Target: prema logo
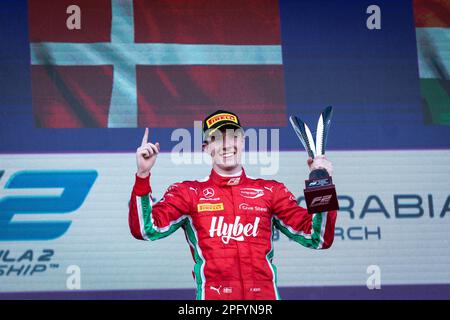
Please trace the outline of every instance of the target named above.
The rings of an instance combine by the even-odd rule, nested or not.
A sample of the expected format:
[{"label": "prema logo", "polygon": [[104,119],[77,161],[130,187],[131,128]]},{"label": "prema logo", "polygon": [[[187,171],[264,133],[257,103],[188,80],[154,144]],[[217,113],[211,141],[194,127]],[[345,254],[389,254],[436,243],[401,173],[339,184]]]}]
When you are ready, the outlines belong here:
[{"label": "prema logo", "polygon": [[262,189],[248,188],[243,188],[241,189],[240,190],[240,195],[243,197],[251,199],[255,199],[263,196],[264,195],[264,191]]},{"label": "prema logo", "polygon": [[258,227],[260,219],[259,217],[256,217],[254,223],[249,223],[244,226],[244,225],[240,223],[240,216],[236,216],[234,223],[229,224],[224,222],[224,216],[217,217],[212,217],[210,229],[209,234],[211,238],[215,236],[221,237],[223,243],[228,244],[231,239],[238,241],[244,241],[244,237],[256,237],[258,233]]},{"label": "prema logo", "polygon": [[322,196],[315,197],[312,201],[310,205],[310,207],[322,205],[327,205],[330,201],[332,197],[331,193],[330,195]]}]

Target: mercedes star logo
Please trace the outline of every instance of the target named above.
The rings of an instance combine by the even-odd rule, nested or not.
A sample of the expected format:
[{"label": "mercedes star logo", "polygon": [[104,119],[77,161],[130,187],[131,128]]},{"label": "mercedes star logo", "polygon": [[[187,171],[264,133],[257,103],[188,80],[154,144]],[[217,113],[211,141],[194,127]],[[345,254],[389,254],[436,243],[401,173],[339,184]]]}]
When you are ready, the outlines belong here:
[{"label": "mercedes star logo", "polygon": [[213,189],[211,188],[207,188],[203,190],[203,193],[206,198],[208,198],[213,197],[215,193]]}]

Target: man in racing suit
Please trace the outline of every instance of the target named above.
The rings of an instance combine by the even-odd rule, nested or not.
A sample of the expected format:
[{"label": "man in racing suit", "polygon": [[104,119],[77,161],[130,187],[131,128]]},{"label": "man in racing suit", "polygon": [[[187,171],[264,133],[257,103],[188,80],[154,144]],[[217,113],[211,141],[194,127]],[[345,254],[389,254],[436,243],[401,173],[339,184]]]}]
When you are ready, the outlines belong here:
[{"label": "man in racing suit", "polygon": [[[209,176],[205,180],[185,181],[171,185],[158,203],[152,204],[151,196],[150,173],[159,152],[159,144],[148,143],[148,129],[146,129],[141,145],[137,150],[137,171],[131,197],[129,213],[129,224],[132,235],[139,240],[156,240],[168,236],[181,227],[184,231],[195,263],[193,271],[197,292],[196,299],[224,299],[228,300],[249,299],[280,299],[277,287],[277,270],[272,260],[274,254],[272,237],[275,227],[288,237],[306,247],[314,249],[327,249],[333,244],[336,215],[336,211],[313,214],[309,214],[306,209],[299,206],[294,195],[281,183],[274,180],[255,179],[246,175],[241,163],[241,156],[244,145],[244,138],[238,117],[231,112],[219,110],[206,118],[203,125],[205,139],[204,150],[211,156],[213,167]],[[326,169],[331,175],[332,165],[325,157],[307,159],[310,170],[321,168]]]}]

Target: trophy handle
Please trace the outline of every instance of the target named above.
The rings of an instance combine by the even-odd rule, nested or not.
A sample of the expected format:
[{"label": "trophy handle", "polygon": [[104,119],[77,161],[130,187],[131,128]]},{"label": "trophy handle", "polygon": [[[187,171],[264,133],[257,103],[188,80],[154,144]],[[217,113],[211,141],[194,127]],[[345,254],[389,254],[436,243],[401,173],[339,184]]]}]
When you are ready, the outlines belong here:
[{"label": "trophy handle", "polygon": [[302,143],[308,154],[311,158],[314,158],[316,154],[316,150],[314,141],[310,130],[306,124],[301,120],[297,117],[292,115],[289,118],[291,124],[298,137]]},{"label": "trophy handle", "polygon": [[325,148],[328,134],[331,122],[331,120],[333,112],[332,106],[327,106],[321,114],[318,121],[316,135],[316,154],[319,155],[324,155],[325,153]]}]

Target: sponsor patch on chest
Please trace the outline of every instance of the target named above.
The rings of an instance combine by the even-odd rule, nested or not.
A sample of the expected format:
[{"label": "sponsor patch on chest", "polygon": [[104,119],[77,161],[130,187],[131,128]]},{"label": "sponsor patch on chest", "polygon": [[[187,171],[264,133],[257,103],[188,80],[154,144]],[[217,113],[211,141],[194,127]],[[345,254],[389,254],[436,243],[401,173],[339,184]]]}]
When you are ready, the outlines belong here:
[{"label": "sponsor patch on chest", "polygon": [[258,233],[258,226],[260,221],[260,217],[256,217],[253,223],[242,224],[240,221],[241,217],[236,215],[234,222],[230,223],[226,223],[223,216],[218,217],[214,216],[211,221],[209,232],[210,237],[212,238],[216,236],[220,238],[224,244],[228,244],[231,240],[240,241],[244,241],[246,237],[257,237]]},{"label": "sponsor patch on chest", "polygon": [[203,203],[201,204],[197,204],[197,210],[198,212],[213,211],[220,211],[224,210],[224,204],[222,203]]},{"label": "sponsor patch on chest", "polygon": [[237,207],[241,210],[247,211],[262,212],[268,212],[268,208],[267,207],[263,207],[256,205],[250,205],[246,203],[242,203]]},{"label": "sponsor patch on chest", "polygon": [[240,191],[240,195],[245,198],[251,199],[255,199],[264,196],[264,190],[255,188],[241,188]]}]

